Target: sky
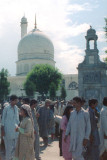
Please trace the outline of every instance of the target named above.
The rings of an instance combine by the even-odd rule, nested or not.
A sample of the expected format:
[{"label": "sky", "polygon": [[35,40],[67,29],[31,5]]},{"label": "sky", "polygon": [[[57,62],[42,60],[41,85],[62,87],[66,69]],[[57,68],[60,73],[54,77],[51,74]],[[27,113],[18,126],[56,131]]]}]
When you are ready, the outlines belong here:
[{"label": "sky", "polygon": [[82,62],[84,58],[85,54],[86,43],[85,36],[87,31],[90,27],[90,25],[95,29],[98,36],[98,41],[97,43],[99,51],[100,58],[103,62],[103,58],[106,56],[105,51],[107,49],[107,45],[103,28],[105,24],[104,18],[107,17],[107,0],[87,0],[89,1],[83,0],[26,0],[0,0],[0,70],[3,68],[8,69],[10,75],[15,77],[16,71],[16,61],[18,60],[17,51],[18,44],[21,38],[21,32],[20,23],[21,19],[24,15],[27,19],[28,23],[28,32],[34,28],[35,18],[35,13],[37,20],[37,27],[47,35],[52,41],[54,45],[56,66],[63,74],[77,74],[78,72],[77,68],[78,64]]}]

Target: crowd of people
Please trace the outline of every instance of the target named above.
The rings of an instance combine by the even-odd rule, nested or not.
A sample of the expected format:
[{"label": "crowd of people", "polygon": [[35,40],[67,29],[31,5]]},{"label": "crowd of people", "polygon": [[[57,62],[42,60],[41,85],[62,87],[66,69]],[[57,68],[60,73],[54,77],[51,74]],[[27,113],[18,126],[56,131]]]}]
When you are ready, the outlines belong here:
[{"label": "crowd of people", "polygon": [[[46,98],[45,102],[38,102],[37,100],[33,99],[26,98],[22,99],[17,97],[16,95],[12,95],[9,102],[4,103],[3,107],[1,123],[1,137],[4,142],[5,146],[5,160],[41,160],[40,153],[40,136],[43,140],[43,143],[46,148],[48,145],[48,139],[50,134],[53,141],[56,136],[59,140],[59,151],[61,156],[66,160],[107,160],[107,97],[104,98],[102,102],[103,104],[101,111],[98,108],[98,103],[97,99],[90,99],[86,105],[84,99],[79,97],[75,97],[70,101],[67,102],[63,101],[52,101]],[[57,117],[60,117],[58,122]]]},{"label": "crowd of people", "polygon": [[99,112],[98,107],[98,103],[97,99],[91,99],[89,100],[87,110],[83,109],[83,102],[81,98],[79,97],[74,97],[73,100],[73,106],[68,106],[66,107],[61,121],[62,139],[62,145],[61,143],[62,150],[62,154],[65,160],[107,160],[107,98],[106,96],[103,100],[103,105],[101,111],[102,112]]}]

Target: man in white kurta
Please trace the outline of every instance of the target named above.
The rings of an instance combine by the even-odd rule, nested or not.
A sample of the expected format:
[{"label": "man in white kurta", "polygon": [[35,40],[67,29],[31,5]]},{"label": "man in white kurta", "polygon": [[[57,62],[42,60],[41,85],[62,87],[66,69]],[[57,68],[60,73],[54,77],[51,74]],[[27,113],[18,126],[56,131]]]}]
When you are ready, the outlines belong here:
[{"label": "man in white kurta", "polygon": [[16,106],[17,102],[17,96],[13,95],[10,98],[10,104],[4,108],[2,118],[2,124],[1,122],[2,128],[2,136],[4,136],[5,147],[6,153],[6,160],[11,160],[14,155],[14,153],[15,149],[18,136],[18,134],[15,130],[16,126],[20,125],[19,124],[19,116],[18,107]]},{"label": "man in white kurta", "polygon": [[59,105],[58,111],[59,109],[58,113],[59,111],[58,115],[60,116],[63,116],[64,111],[66,107],[66,104],[65,106],[64,101],[61,101]]},{"label": "man in white kurta", "polygon": [[65,137],[65,141],[66,141],[66,137],[70,134],[70,146],[69,151],[72,152],[72,156],[73,160],[84,160],[83,155],[83,151],[85,146],[87,145],[91,130],[90,120],[89,113],[82,108],[81,103],[81,98],[77,97],[76,96],[73,100],[75,101],[75,105],[76,109],[75,110],[71,112],[70,118],[67,126]]},{"label": "man in white kurta", "polygon": [[101,157],[104,152],[107,152],[107,98],[106,96],[103,100],[103,106],[101,110],[100,117],[100,155]]}]

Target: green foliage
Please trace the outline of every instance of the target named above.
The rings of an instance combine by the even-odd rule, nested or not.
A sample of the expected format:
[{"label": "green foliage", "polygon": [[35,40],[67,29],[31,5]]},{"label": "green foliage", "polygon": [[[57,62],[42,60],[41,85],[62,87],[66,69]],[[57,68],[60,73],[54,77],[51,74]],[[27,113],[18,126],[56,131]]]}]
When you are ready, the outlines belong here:
[{"label": "green foliage", "polygon": [[[61,73],[58,72],[58,69],[56,69],[53,67],[47,64],[39,64],[35,66],[32,70],[27,76],[26,82],[25,83],[25,87],[28,80],[29,81],[33,83],[35,87],[31,89],[35,92],[35,91],[40,93],[42,95],[47,94],[50,88],[51,83],[53,82],[55,84],[56,90],[57,90],[61,81],[62,77]],[[29,84],[27,87],[31,88],[30,87]],[[26,91],[26,88],[25,89]]]},{"label": "green foliage", "polygon": [[61,98],[65,100],[66,96],[66,91],[64,86],[62,86],[61,89]]},{"label": "green foliage", "polygon": [[33,97],[36,90],[34,83],[32,82],[28,79],[27,78],[25,85],[24,83],[24,88],[27,96],[32,97]]},{"label": "green foliage", "polygon": [[105,59],[104,57],[104,62],[107,63],[107,56]]},{"label": "green foliage", "polygon": [[106,38],[107,40],[107,18],[105,18],[105,22],[106,24],[104,28]]},{"label": "green foliage", "polygon": [[9,89],[10,85],[10,84],[7,79],[8,75],[8,73],[7,69],[5,69],[3,68],[0,72],[0,101],[2,102],[6,99],[10,92],[10,87]]},{"label": "green foliage", "polygon": [[[107,43],[107,18],[105,18],[105,22],[106,24],[104,28],[106,41]],[[104,60],[105,63],[107,63],[107,56]],[[107,50],[104,52],[107,53]]]},{"label": "green foliage", "polygon": [[56,96],[56,85],[52,82],[50,85],[49,94],[51,99],[52,99],[53,101]]}]

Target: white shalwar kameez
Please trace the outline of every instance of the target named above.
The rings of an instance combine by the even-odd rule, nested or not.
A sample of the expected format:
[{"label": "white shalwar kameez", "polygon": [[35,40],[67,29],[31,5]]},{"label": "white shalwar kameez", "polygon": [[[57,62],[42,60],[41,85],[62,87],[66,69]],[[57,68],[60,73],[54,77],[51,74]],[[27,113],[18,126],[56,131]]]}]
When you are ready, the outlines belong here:
[{"label": "white shalwar kameez", "polygon": [[105,150],[107,153],[107,139],[104,139],[104,135],[107,136],[107,106],[103,106],[100,114],[100,157],[102,155]]},{"label": "white shalwar kameez", "polygon": [[67,126],[66,133],[65,135],[69,135],[70,132],[70,146],[69,151],[72,152],[72,156],[73,160],[84,160],[83,155],[82,155],[84,147],[83,146],[83,140],[85,139],[89,139],[90,134],[91,130],[90,120],[89,113],[82,108],[81,109],[78,113],[76,110],[75,110],[71,112],[70,118]]},{"label": "white shalwar kameez", "polygon": [[18,137],[18,132],[15,131],[16,126],[20,125],[19,124],[19,116],[18,107],[15,105],[13,108],[10,104],[9,106],[6,106],[3,111],[2,120],[2,124],[0,125],[4,126],[5,133],[4,140],[5,144],[6,156],[6,160],[11,160],[14,155],[16,145]]}]

